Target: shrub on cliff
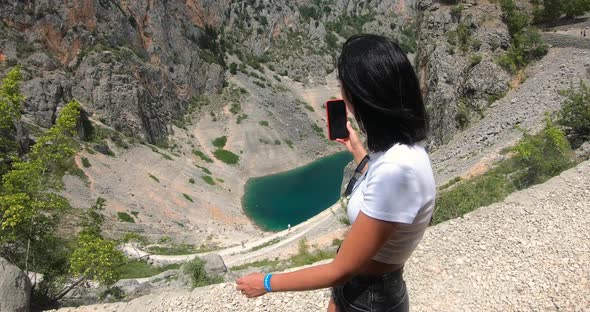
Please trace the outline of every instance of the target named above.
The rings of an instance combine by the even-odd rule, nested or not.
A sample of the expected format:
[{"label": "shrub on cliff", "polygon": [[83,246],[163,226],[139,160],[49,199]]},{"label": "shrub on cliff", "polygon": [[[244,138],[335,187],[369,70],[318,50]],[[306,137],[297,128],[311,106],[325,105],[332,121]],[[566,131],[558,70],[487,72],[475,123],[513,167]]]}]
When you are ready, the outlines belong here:
[{"label": "shrub on cliff", "polygon": [[530,26],[530,20],[527,15],[519,10],[513,0],[500,0],[503,13],[503,21],[507,24],[511,38],[511,45],[507,52],[497,60],[498,64],[508,71],[514,73],[518,70],[523,68],[533,61],[541,58],[547,53],[548,49],[544,43],[541,36],[536,29]]},{"label": "shrub on cliff", "polygon": [[573,147],[577,148],[587,141],[590,141],[590,85],[580,80],[578,87],[571,86],[570,88],[561,92],[562,95],[566,96],[566,100],[559,114],[558,124],[562,125],[565,129],[568,139]]},{"label": "shrub on cliff", "polygon": [[204,286],[223,282],[223,278],[220,276],[212,276],[208,275],[205,269],[205,262],[198,257],[188,262],[182,267],[182,271],[190,277],[191,281],[193,287],[200,287]]}]

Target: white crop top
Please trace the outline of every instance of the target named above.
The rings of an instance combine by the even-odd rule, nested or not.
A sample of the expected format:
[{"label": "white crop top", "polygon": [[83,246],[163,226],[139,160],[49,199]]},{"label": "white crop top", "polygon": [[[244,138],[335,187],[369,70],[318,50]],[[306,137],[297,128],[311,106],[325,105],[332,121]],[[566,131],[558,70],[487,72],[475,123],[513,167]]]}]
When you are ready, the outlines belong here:
[{"label": "white crop top", "polygon": [[347,211],[349,220],[352,224],[360,211],[371,218],[398,223],[398,228],[373,258],[376,261],[393,264],[403,264],[410,256],[421,240],[433,212],[435,199],[435,183],[430,161],[427,153],[423,147],[417,144],[413,145],[396,144],[385,152],[371,153],[367,171],[356,183],[348,203]]}]

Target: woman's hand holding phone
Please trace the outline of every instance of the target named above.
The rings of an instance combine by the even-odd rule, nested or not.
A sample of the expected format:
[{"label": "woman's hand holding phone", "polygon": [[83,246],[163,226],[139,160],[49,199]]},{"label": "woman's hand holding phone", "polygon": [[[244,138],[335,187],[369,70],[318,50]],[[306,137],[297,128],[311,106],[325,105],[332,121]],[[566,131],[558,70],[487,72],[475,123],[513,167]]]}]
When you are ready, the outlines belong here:
[{"label": "woman's hand holding phone", "polygon": [[347,121],[346,126],[350,136],[346,139],[336,139],[336,141],[344,145],[347,149],[353,156],[357,164],[359,164],[367,153],[365,149],[357,132],[353,129],[350,121]]}]

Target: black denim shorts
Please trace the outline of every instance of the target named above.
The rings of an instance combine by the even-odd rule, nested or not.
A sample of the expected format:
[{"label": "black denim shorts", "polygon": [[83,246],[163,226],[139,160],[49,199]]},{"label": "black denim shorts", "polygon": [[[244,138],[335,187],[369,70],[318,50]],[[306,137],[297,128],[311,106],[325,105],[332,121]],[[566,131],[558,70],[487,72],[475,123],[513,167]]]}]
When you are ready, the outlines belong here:
[{"label": "black denim shorts", "polygon": [[403,278],[403,269],[378,276],[357,275],[344,284],[333,287],[332,292],[337,308],[339,312],[359,311],[368,312],[405,312],[409,311],[409,300],[405,282]]}]

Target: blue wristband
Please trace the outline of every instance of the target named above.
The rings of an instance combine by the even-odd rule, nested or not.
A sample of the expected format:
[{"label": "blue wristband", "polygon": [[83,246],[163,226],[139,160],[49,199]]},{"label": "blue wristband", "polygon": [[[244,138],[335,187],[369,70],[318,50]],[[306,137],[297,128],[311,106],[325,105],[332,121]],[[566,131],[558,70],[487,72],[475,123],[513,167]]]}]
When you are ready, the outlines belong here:
[{"label": "blue wristband", "polygon": [[272,292],[271,284],[270,281],[272,276],[273,275],[269,273],[265,275],[264,280],[264,286],[266,291],[268,292]]}]

